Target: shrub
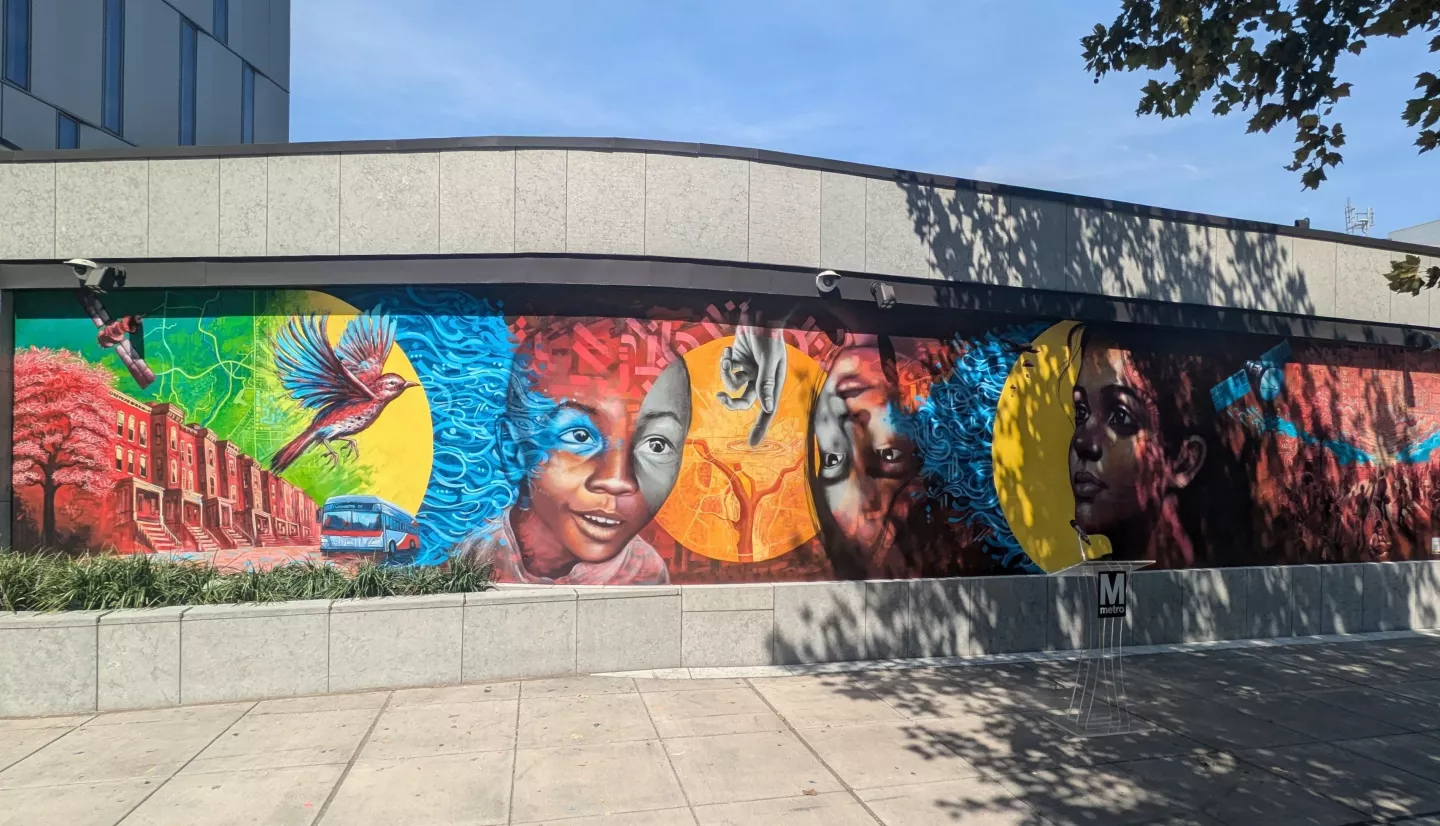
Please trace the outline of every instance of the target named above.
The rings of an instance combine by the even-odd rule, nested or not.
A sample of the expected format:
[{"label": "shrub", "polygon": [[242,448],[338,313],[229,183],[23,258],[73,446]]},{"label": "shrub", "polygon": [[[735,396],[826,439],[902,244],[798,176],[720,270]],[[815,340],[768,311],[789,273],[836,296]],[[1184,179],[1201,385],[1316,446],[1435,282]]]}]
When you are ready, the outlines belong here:
[{"label": "shrub", "polygon": [[97,610],[185,605],[252,603],[310,599],[330,599],[405,596],[482,591],[490,586],[489,568],[458,559],[437,567],[400,567],[364,563],[352,571],[314,563],[292,563],[268,570],[226,571],[198,563],[160,559],[145,555],[123,556],[108,554],[77,556],[54,553],[21,553],[0,551],[0,611]]}]

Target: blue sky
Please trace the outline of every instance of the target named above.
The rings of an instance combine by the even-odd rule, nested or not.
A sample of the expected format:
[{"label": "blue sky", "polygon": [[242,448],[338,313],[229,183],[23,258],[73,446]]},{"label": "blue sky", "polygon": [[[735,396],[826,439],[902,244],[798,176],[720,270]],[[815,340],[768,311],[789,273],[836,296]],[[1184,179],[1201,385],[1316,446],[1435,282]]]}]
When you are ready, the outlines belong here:
[{"label": "blue sky", "polygon": [[1085,71],[1078,41],[1094,24],[1112,19],[1120,0],[731,0],[709,3],[657,0],[302,0],[293,8],[292,141],[493,135],[599,136],[694,141],[756,147],[1283,223],[1308,216],[1318,228],[1342,229],[1345,199],[1375,209],[1378,234],[1440,217],[1440,152],[1418,157],[1399,114],[1418,71],[1435,68],[1420,39],[1375,44],[1363,57],[1341,63],[1356,90],[1338,111],[1350,137],[1345,163],[1317,193],[1302,192],[1297,175],[1283,170],[1292,150],[1291,134],[1246,135],[1242,118],[1139,119],[1133,114],[1143,77],[1117,76],[1095,85]]}]

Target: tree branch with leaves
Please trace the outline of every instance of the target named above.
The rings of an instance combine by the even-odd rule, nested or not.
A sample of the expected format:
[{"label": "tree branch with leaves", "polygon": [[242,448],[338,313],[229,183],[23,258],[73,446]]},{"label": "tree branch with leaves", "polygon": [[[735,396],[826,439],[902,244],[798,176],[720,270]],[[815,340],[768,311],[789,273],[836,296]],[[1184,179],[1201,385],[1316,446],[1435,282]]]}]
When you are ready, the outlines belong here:
[{"label": "tree branch with leaves", "polygon": [[[1345,54],[1361,55],[1375,37],[1399,38],[1440,30],[1440,0],[1123,0],[1122,10],[1109,26],[1099,25],[1082,42],[1087,67],[1099,82],[1106,74],[1135,71],[1169,73],[1168,77],[1150,79],[1143,88],[1136,113],[1170,118],[1187,116],[1207,96],[1214,114],[1225,115],[1237,110],[1250,113],[1247,132],[1266,132],[1289,123],[1296,129],[1296,149],[1287,170],[1300,172],[1303,187],[1313,189],[1326,179],[1326,170],[1340,165],[1347,134],[1335,116],[1335,106],[1352,93],[1352,84],[1337,76],[1337,60]],[[1431,71],[1417,75],[1416,95],[1406,101],[1401,116],[1408,126],[1417,128],[1416,144],[1422,154],[1440,146],[1440,77]],[[1429,40],[1429,51],[1440,54],[1440,33]]]}]

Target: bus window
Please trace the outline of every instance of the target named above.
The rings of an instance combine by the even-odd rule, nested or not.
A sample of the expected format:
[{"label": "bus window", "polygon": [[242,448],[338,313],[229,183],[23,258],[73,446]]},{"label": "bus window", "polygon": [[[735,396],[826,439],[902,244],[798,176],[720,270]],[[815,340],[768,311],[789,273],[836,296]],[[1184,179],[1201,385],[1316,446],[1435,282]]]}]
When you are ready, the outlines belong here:
[{"label": "bus window", "polygon": [[380,526],[380,515],[374,512],[342,510],[332,510],[325,513],[322,529],[332,531],[369,530],[378,530]]}]

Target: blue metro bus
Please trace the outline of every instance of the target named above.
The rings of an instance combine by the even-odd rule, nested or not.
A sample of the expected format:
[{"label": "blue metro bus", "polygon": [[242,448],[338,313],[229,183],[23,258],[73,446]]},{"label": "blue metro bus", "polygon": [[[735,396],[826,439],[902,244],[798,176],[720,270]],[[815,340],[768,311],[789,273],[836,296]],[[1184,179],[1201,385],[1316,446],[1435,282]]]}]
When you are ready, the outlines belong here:
[{"label": "blue metro bus", "polygon": [[319,512],[321,549],[322,553],[383,553],[387,561],[393,561],[397,551],[416,551],[420,544],[418,521],[406,511],[376,496],[364,495],[346,495],[329,498]]}]

